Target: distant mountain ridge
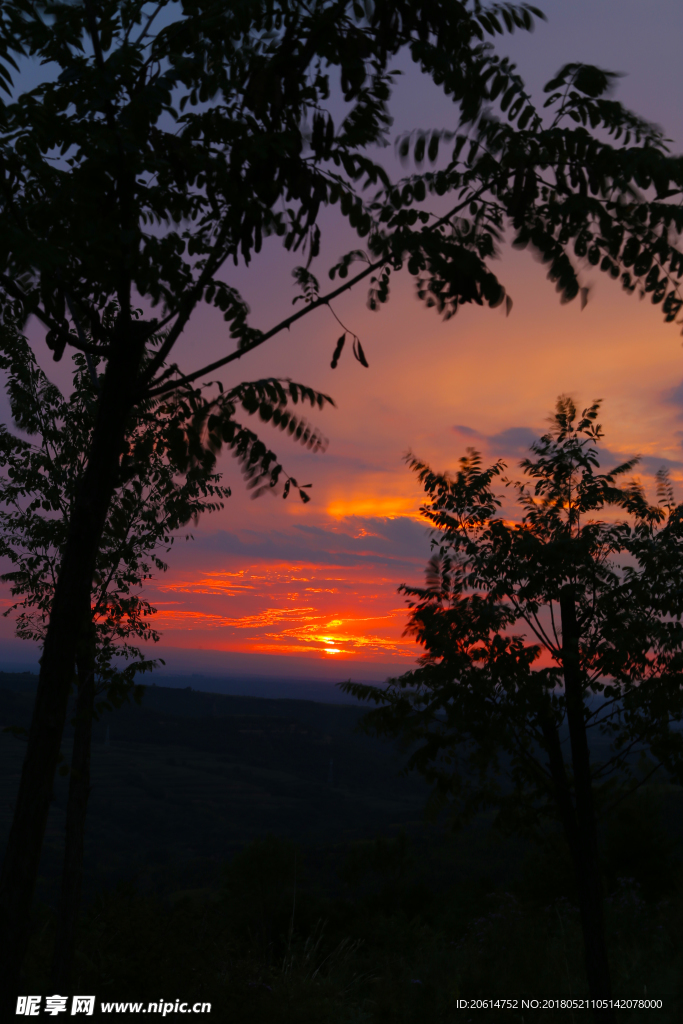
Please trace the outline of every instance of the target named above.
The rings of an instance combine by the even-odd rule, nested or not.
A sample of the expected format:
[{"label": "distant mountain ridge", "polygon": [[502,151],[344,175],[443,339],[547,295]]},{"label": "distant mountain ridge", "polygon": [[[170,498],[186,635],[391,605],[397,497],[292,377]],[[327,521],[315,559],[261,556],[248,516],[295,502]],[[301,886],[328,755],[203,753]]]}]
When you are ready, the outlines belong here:
[{"label": "distant mountain ridge", "polygon": [[0,690],[2,689],[25,693],[32,693],[36,690],[38,678],[37,674],[28,671],[20,672],[8,672],[0,671]]},{"label": "distant mountain ridge", "polygon": [[[218,695],[293,700],[305,700],[323,703],[357,705],[357,701],[343,693],[333,683],[322,681],[279,679],[266,676],[246,676],[228,677],[199,674],[156,674],[139,679],[147,689],[185,689]],[[30,671],[16,672],[0,671],[0,688],[23,693],[34,693],[37,687],[38,675]]]}]

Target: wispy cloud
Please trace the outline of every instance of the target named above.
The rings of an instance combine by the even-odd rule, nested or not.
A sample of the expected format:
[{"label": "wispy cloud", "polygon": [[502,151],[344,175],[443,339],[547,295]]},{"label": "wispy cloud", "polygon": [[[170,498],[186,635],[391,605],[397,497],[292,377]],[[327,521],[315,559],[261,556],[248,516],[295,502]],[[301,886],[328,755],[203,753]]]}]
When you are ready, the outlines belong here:
[{"label": "wispy cloud", "polygon": [[[546,431],[524,426],[512,427],[493,434],[486,434],[463,425],[456,425],[451,429],[467,443],[468,447],[478,447],[484,451],[489,458],[518,459],[529,456],[531,445]],[[633,474],[641,472],[648,476],[654,476],[659,469],[663,468],[675,471],[683,468],[683,460],[673,459],[666,456],[642,452],[627,452],[615,450],[598,444],[598,452],[602,468],[610,469],[634,458],[639,458]],[[683,407],[683,383],[670,394],[680,393],[680,403]]]},{"label": "wispy cloud", "polygon": [[[181,567],[149,585],[148,596],[158,610],[156,624],[172,644],[187,642],[243,651],[356,657],[364,661],[413,658],[419,653],[413,640],[403,637],[407,609],[397,598],[397,584],[421,577],[425,551],[423,529],[419,537],[422,549],[411,558],[377,558],[368,550],[351,565],[309,561],[287,562],[250,559],[228,571],[199,564],[196,555],[216,561],[216,544],[200,545],[195,551],[194,565]],[[357,522],[351,532],[341,534],[342,543],[356,542]],[[391,542],[377,533],[383,524],[372,523],[374,541]],[[320,531],[308,527],[302,532],[319,540]],[[410,530],[401,540],[415,539]],[[393,526],[394,535],[402,533]]]}]

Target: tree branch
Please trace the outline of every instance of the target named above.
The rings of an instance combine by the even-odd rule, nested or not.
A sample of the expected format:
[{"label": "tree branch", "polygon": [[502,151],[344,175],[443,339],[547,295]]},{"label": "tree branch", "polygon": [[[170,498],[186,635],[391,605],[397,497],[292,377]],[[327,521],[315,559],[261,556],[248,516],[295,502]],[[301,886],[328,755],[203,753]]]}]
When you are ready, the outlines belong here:
[{"label": "tree branch", "polygon": [[[165,2],[158,3],[156,7],[149,17],[144,27],[141,31],[139,36],[135,39],[133,45],[138,46],[143,38],[147,35],[148,31],[161,9],[165,6]],[[127,40],[130,29],[126,34],[126,40]]]},{"label": "tree branch", "polygon": [[65,289],[64,294],[81,343],[81,347],[85,354],[88,369],[93,385],[98,393],[100,392],[100,385],[94,365],[92,361],[90,347],[87,346],[87,342],[79,320],[76,314],[72,300],[68,292]]},{"label": "tree branch", "polygon": [[[294,323],[314,310],[326,305],[333,300],[389,261],[387,257],[382,258],[370,264],[362,271],[342,285],[304,307],[282,321],[253,341],[225,357],[182,377],[178,380],[155,387],[156,381],[152,382],[152,390],[142,397],[151,398],[160,396],[192,382],[205,374],[210,373],[242,357],[285,329],[289,329]],[[458,204],[426,230],[430,232],[434,231],[447,222],[461,210],[467,206],[484,191],[483,185],[480,190]],[[168,317],[165,322],[169,322],[172,317]],[[162,320],[159,326],[164,325]]]},{"label": "tree branch", "polygon": [[[204,288],[220,269],[230,254],[226,251],[220,256],[216,255],[225,240],[228,228],[224,225],[214,248],[213,258],[208,258],[206,266],[186,297],[183,297],[175,314],[178,318],[158,351],[144,371],[138,383],[138,389],[143,397],[152,397],[152,394],[144,396],[144,388],[151,382],[154,375],[164,362],[191,316],[199,300]],[[169,318],[159,324],[155,324],[154,331],[157,332],[163,324],[169,322]]]},{"label": "tree branch", "polygon": [[663,762],[659,761],[653,769],[649,772],[630,789],[621,795],[612,805],[607,808],[605,813],[608,814],[612,813],[617,806],[640,789],[648,780],[657,771],[663,766]]},{"label": "tree branch", "polygon": [[22,303],[27,314],[28,315],[34,314],[49,330],[55,329],[56,325],[50,316],[46,313],[37,305],[32,307],[28,298],[21,288],[20,288],[5,274],[0,274],[0,280],[7,292]]},{"label": "tree branch", "polygon": [[146,397],[155,397],[173,390],[180,386],[192,382],[206,373],[210,373],[238,359],[255,349],[275,335],[286,329],[304,316],[316,309],[326,305],[333,299],[347,290],[384,264],[387,260],[383,259],[372,264],[348,282],[293,314],[279,323],[252,342],[222,358],[190,374],[186,375],[176,382],[170,382],[149,392]]}]

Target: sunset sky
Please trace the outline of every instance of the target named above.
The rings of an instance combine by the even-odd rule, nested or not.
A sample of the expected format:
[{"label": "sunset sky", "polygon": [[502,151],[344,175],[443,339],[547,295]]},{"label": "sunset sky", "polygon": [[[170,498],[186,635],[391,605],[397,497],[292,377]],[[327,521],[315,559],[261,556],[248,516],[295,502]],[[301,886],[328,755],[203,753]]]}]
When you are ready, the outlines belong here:
[{"label": "sunset sky", "polygon": [[[313,455],[296,447],[281,434],[262,431],[291,475],[312,486],[310,504],[265,496],[253,502],[245,492],[235,463],[227,456],[218,464],[233,492],[224,510],[200,521],[191,544],[179,540],[169,557],[170,569],[146,589],[164,637],[157,651],[167,659],[167,671],[328,679],[380,679],[412,667],[419,650],[403,633],[407,609],[396,589],[401,582],[421,583],[429,547],[425,525],[419,518],[420,489],[402,459],[408,448],[440,470],[453,467],[468,445],[480,449],[488,459],[504,458],[512,468],[540,432],[559,392],[568,392],[581,405],[601,397],[608,459],[643,455],[641,476],[646,484],[659,465],[667,465],[683,500],[683,355],[678,327],[663,325],[660,310],[623,293],[618,285],[593,269],[582,282],[591,287],[590,301],[582,313],[577,302],[562,307],[542,268],[529,254],[505,251],[498,272],[514,302],[511,314],[468,307],[447,323],[417,301],[409,274],[394,275],[391,301],[377,314],[366,309],[363,287],[335,301],[334,311],[361,339],[371,368],[365,369],[346,352],[334,372],[329,363],[340,328],[328,311],[319,310],[224,374],[225,385],[263,376],[288,376],[332,395],[337,408],[310,416],[330,440],[326,454]],[[583,61],[624,73],[616,95],[638,113],[664,126],[675,152],[683,149],[683,74],[679,52],[683,29],[683,4],[674,0],[536,0],[550,19],[533,34],[504,37],[496,46],[517,61],[521,73],[535,93],[567,61]],[[273,242],[250,267],[229,276],[251,304],[253,325],[267,329],[292,310],[292,267],[298,262]],[[454,126],[452,104],[409,69],[397,90],[394,103],[395,130]],[[204,309],[177,350],[181,368],[189,370],[227,352],[232,346],[219,317]],[[340,229],[333,213],[323,217],[323,249],[314,271],[325,282],[327,269],[355,240]],[[11,622],[0,620],[0,654],[8,665],[35,665],[36,653],[12,638]],[[36,332],[36,351],[50,376],[64,385],[67,365],[55,368]]]}]

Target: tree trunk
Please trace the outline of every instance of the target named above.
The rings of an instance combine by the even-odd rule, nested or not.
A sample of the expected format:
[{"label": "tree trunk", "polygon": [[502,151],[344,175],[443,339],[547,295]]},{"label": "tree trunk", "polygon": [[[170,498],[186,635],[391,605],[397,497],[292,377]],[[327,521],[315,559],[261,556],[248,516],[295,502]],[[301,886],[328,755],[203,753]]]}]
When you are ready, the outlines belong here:
[{"label": "tree trunk", "polygon": [[[586,971],[591,1000],[609,1000],[613,997],[604,928],[602,884],[599,863],[596,820],[593,797],[589,750],[585,723],[579,654],[579,636],[573,587],[565,586],[560,593],[560,604],[563,644],[563,662],[567,715],[570,737],[575,794],[576,824],[575,834],[570,845],[577,883],[581,921],[584,940]],[[595,1012],[595,1019],[606,1022],[614,1021],[613,1011],[608,1007]]]},{"label": "tree trunk", "polygon": [[52,965],[51,989],[59,993],[68,993],[72,988],[72,979],[77,921],[80,909],[83,871],[84,841],[87,807],[90,790],[90,758],[95,689],[94,641],[92,623],[88,623],[88,635],[77,659],[78,679],[78,692],[66,819],[64,862]]},{"label": "tree trunk", "polygon": [[134,404],[133,389],[144,349],[128,317],[113,334],[89,457],[71,519],[42,654],[39,681],[15,811],[0,877],[0,993],[5,1004],[11,1003],[19,988],[20,974],[30,932],[30,916],[55,773],[59,756],[70,686],[73,679],[77,650],[83,627],[83,608],[88,608],[97,553],[118,474],[128,416]]}]

